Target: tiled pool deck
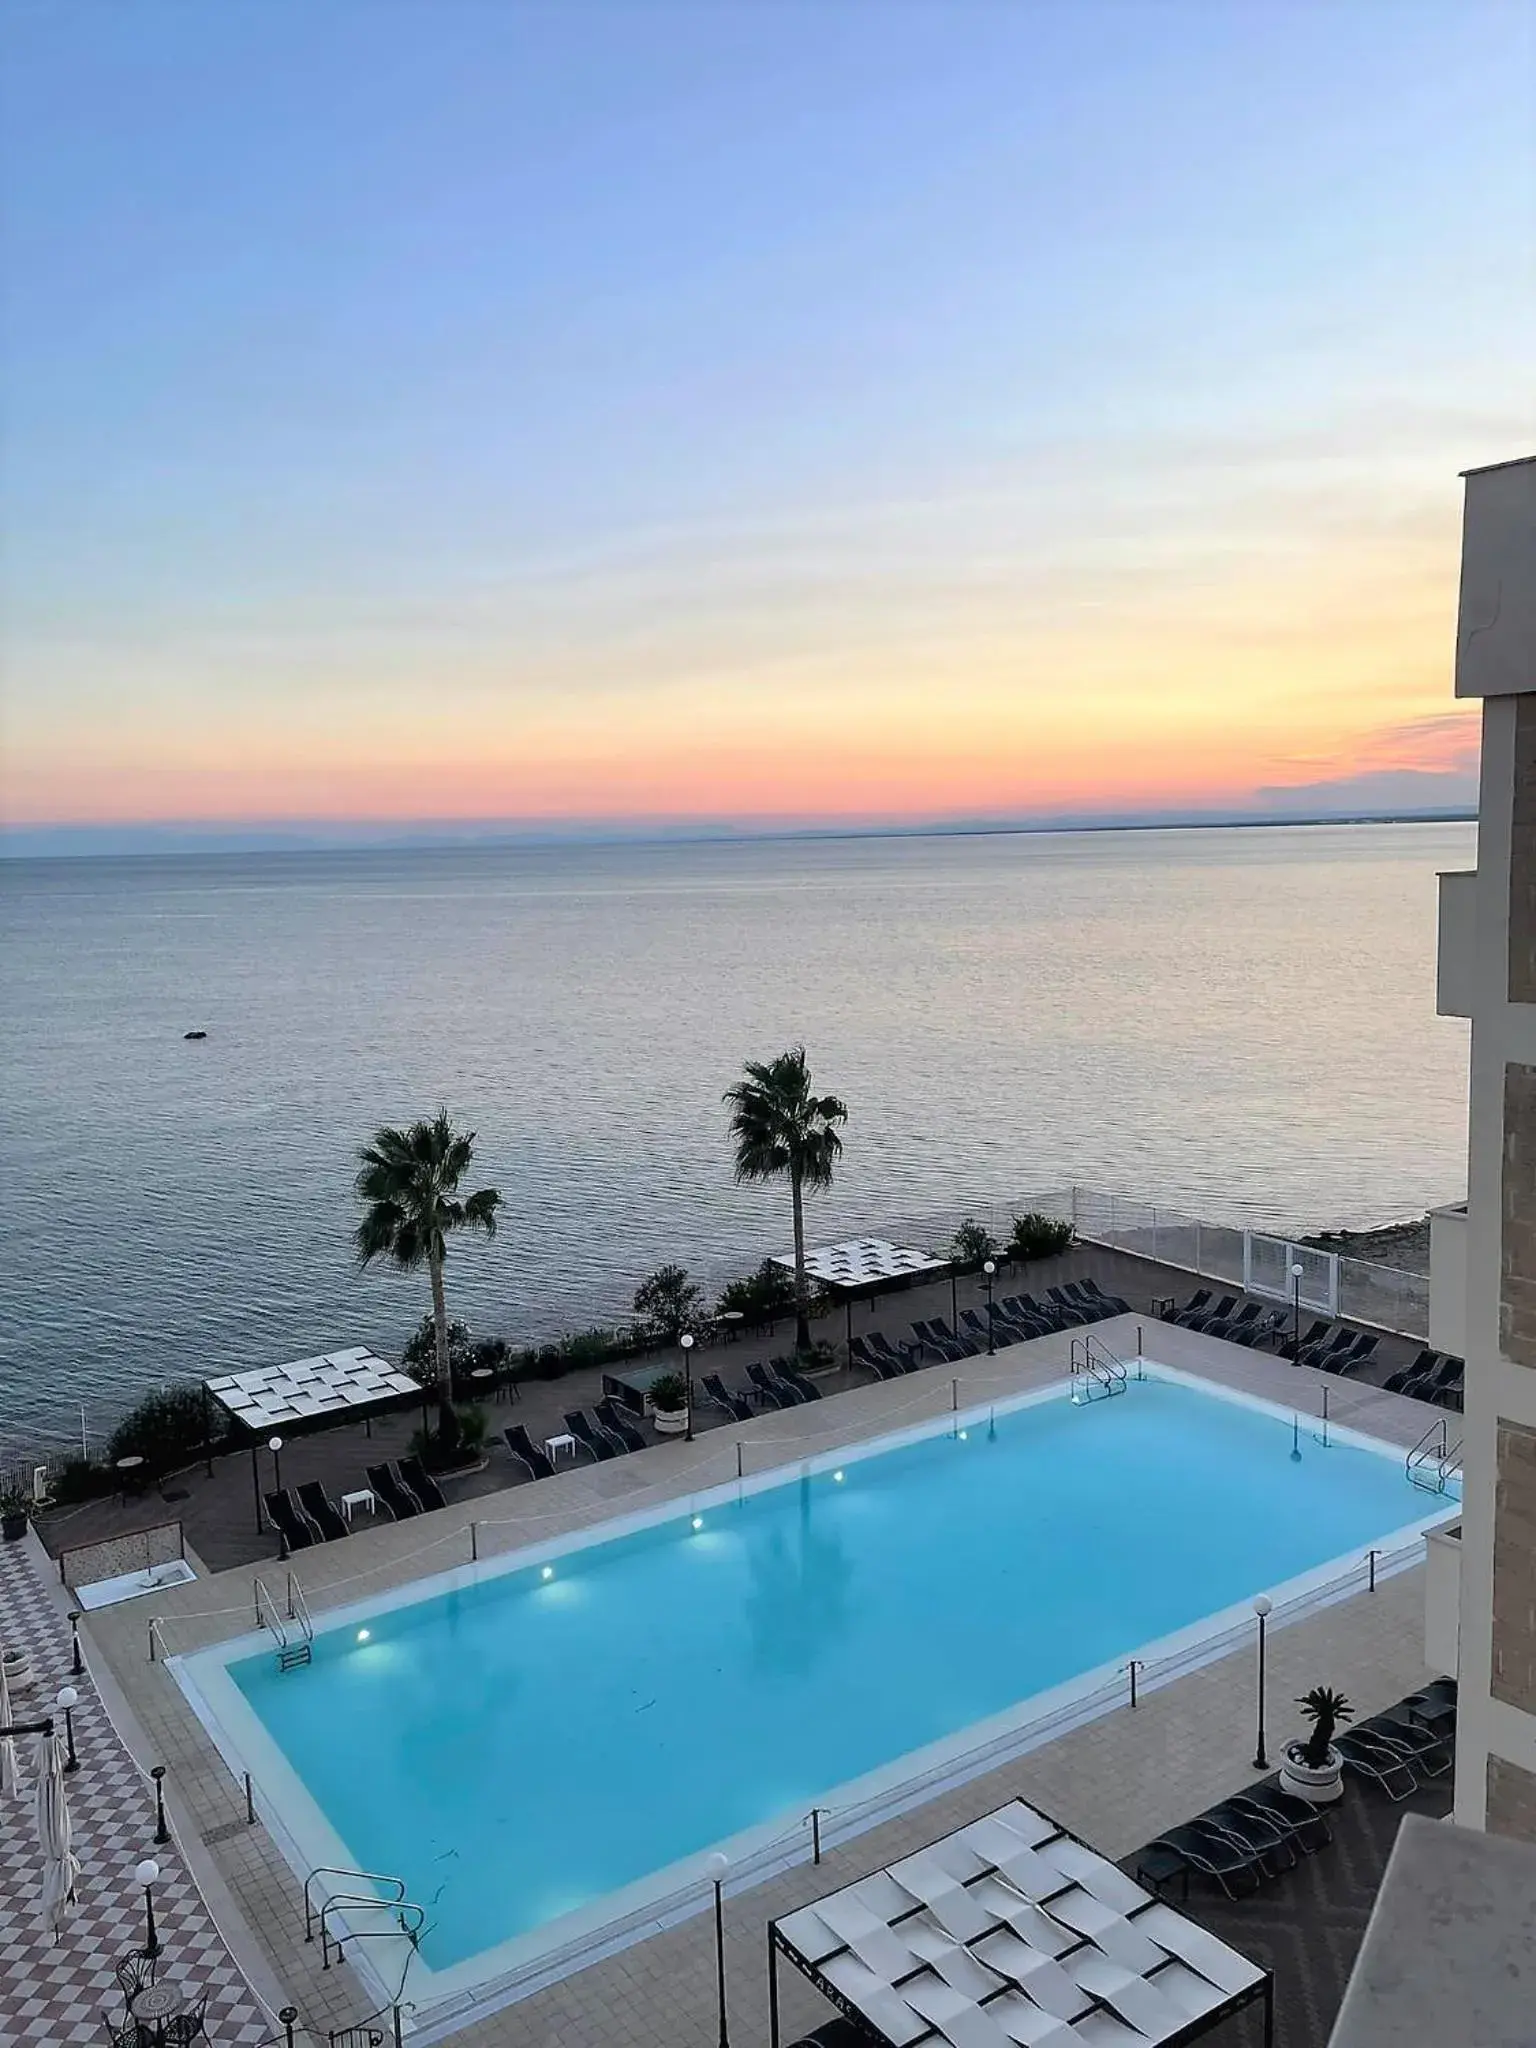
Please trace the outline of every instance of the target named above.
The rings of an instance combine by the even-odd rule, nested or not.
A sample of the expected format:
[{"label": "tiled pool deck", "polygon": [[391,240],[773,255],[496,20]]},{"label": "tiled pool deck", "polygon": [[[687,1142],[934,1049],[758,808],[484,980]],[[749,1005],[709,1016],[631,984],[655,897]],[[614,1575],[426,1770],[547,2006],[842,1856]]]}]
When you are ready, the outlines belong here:
[{"label": "tiled pool deck", "polygon": [[[1115,1857],[1252,1777],[1253,1675],[1251,1654],[1239,1651],[1150,1693],[1134,1713],[1119,1709],[827,1853],[819,1869],[808,1861],[727,1901],[727,1939],[733,2025],[743,2042],[765,2039],[764,1926],[769,1919],[1021,1793]],[[735,1475],[738,1451],[748,1474],[887,1429],[1065,1377],[1070,1343],[1062,1335],[719,1429],[690,1447],[679,1442],[449,1507],[419,1522],[379,1527],[344,1545],[301,1554],[293,1568],[317,1620],[342,1601],[389,1589],[467,1559],[473,1540],[482,1556],[602,1521],[616,1514]],[[238,1955],[249,1945],[261,1982],[277,1981],[315,2034],[358,2020],[373,2005],[346,1967],[322,1971],[317,1946],[305,1946],[299,1885],[261,1824],[245,1826],[243,1798],[171,1676],[147,1654],[152,1616],[173,1654],[244,1632],[251,1625],[251,1570],[246,1567],[90,1616],[83,1632],[120,1725],[143,1763],[165,1762],[172,1819],[194,1865],[211,1863],[210,1882],[227,1889],[234,1910],[222,1916]],[[535,2043],[646,2043],[662,2048],[705,2048],[716,2039],[712,1927],[700,1914],[551,1985],[454,2035],[466,2048]],[[1338,1684],[1367,1713],[1400,1698],[1422,1680],[1422,1573],[1415,1568],[1277,1631],[1271,1640],[1271,1719],[1285,1733],[1284,1703],[1314,1683]],[[1145,1323],[1146,1351],[1163,1362],[1316,1416],[1326,1387],[1332,1420],[1408,1448],[1431,1420],[1423,1405],[1168,1326]],[[1137,1317],[1102,1324],[1094,1335],[1124,1357],[1135,1356]],[[784,2018],[791,2028],[826,2018],[810,1990],[791,1989]],[[283,1567],[266,1566],[270,1586],[280,1595]]]}]

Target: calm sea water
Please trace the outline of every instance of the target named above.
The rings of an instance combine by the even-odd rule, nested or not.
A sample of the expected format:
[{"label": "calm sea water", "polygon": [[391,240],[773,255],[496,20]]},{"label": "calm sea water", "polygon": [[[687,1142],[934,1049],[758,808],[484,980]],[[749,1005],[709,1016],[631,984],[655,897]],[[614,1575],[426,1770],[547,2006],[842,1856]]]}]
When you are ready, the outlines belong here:
[{"label": "calm sea water", "polygon": [[424,1305],[424,1284],[351,1268],[353,1154],[374,1126],[446,1106],[478,1131],[480,1173],[507,1197],[500,1237],[453,1252],[449,1305],[485,1332],[525,1337],[613,1315],[645,1272],[670,1257],[716,1274],[785,1247],[788,1203],[779,1191],[733,1187],[720,1096],[744,1060],[805,1039],[817,1078],[852,1110],[839,1186],[812,1209],[812,1239],[933,1219],[1078,1180],[1222,1217],[1309,1227],[1384,1221],[1464,1193],[1466,1026],[1434,1016],[1434,871],[1472,864],[1475,828],[1456,825],[903,839],[604,849],[429,851],[0,864],[0,1436],[16,1446],[70,1431],[84,1401],[93,1430],[144,1386],[365,1341],[394,1353]]}]

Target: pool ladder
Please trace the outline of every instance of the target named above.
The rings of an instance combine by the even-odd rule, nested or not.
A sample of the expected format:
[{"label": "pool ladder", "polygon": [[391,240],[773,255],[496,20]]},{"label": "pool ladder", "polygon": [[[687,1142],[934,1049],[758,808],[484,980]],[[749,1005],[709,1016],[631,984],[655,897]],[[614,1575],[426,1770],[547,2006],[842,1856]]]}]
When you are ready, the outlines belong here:
[{"label": "pool ladder", "polygon": [[[405,1881],[397,1876],[333,1866],[320,1866],[310,1872],[304,1887],[306,1941],[313,1941],[318,1930],[322,1949],[322,1968],[330,1969],[333,1958],[340,1960],[346,1940],[404,1937],[410,1946],[401,1980],[401,1991],[425,1924],[425,1909],[407,1898]],[[371,1912],[385,1916],[386,1925],[334,1928],[330,1915],[344,1909],[350,1913]],[[383,1887],[387,1891],[352,1889],[329,1891],[323,1899],[316,1900],[311,1887],[323,1876],[347,1880],[354,1886]]]},{"label": "pool ladder", "polygon": [[1071,1339],[1071,1399],[1076,1405],[1100,1398],[1108,1398],[1125,1392],[1128,1380],[1127,1368],[1123,1362],[1092,1335],[1084,1334]]},{"label": "pool ladder", "polygon": [[1441,1416],[1424,1433],[1405,1458],[1405,1472],[1410,1483],[1425,1491],[1443,1495],[1447,1490],[1451,1478],[1460,1465],[1464,1442],[1459,1437],[1453,1445],[1449,1442],[1447,1417]]},{"label": "pool ladder", "polygon": [[257,1624],[271,1633],[277,1646],[279,1671],[286,1672],[311,1663],[314,1630],[301,1587],[290,1570],[287,1576],[286,1620],[261,1578],[257,1575],[253,1581],[253,1594]]}]

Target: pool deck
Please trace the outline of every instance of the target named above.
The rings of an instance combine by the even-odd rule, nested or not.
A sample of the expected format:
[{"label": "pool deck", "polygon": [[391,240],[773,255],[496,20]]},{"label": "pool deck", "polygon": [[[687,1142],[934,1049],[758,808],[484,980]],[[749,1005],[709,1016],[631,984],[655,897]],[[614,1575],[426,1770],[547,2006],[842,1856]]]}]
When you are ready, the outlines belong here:
[{"label": "pool deck", "polygon": [[[743,2042],[766,2039],[764,1931],[768,1919],[922,1844],[1020,1792],[1116,1858],[1252,1778],[1254,1679],[1251,1652],[1242,1649],[1147,1694],[1135,1712],[1120,1708],[895,1819],[727,1900],[727,1942],[733,2028]],[[472,1541],[483,1558],[734,1477],[764,1471],[831,1447],[1065,1378],[1071,1343],[1062,1334],[716,1429],[690,1446],[675,1440],[626,1459],[564,1470],[550,1480],[456,1503],[412,1523],[380,1525],[343,1544],[302,1553],[292,1567],[318,1623],[328,1610],[468,1561]],[[317,1946],[304,1944],[300,1886],[262,1824],[245,1825],[244,1799],[169,1672],[147,1655],[151,1617],[174,1655],[243,1633],[251,1626],[251,1569],[246,1566],[88,1615],[81,1632],[103,1699],[141,1764],[165,1763],[171,1821],[190,1865],[226,1903],[220,1921],[237,1959],[250,1959],[261,1983],[281,1983],[314,2038],[363,2017],[373,2005],[347,1967],[321,1971]],[[694,1915],[455,2033],[464,2048],[550,2042],[568,2048],[611,2042],[706,2048],[716,2040],[712,1929],[707,1915]],[[1392,1703],[1423,1681],[1422,1571],[1415,1567],[1274,1632],[1270,1648],[1272,1742],[1290,1732],[1285,1702],[1317,1682],[1340,1686],[1365,1714]],[[1435,1416],[1420,1403],[1133,1315],[1101,1324],[1093,1334],[1110,1349],[1133,1359],[1140,1325],[1148,1357],[1317,1418],[1326,1388],[1331,1420],[1408,1449]],[[787,1987],[786,2037],[829,2016],[807,1987]],[[284,1567],[267,1565],[268,1583],[280,1598]]]}]

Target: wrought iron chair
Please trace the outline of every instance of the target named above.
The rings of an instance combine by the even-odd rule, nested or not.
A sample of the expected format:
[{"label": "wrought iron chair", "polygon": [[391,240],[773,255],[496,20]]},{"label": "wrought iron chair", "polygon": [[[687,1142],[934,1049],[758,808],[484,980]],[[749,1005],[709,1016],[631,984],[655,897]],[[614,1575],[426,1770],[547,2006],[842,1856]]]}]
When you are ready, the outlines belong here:
[{"label": "wrought iron chair", "polygon": [[115,1965],[114,1975],[127,2004],[131,2005],[132,2000],[155,1981],[156,1959],[140,1951],[133,1951]]},{"label": "wrought iron chair", "polygon": [[164,2048],[190,2048],[200,2035],[206,2037],[206,2012],[209,1995],[205,1990],[195,2004],[182,2013],[167,2020],[164,2025]]}]

